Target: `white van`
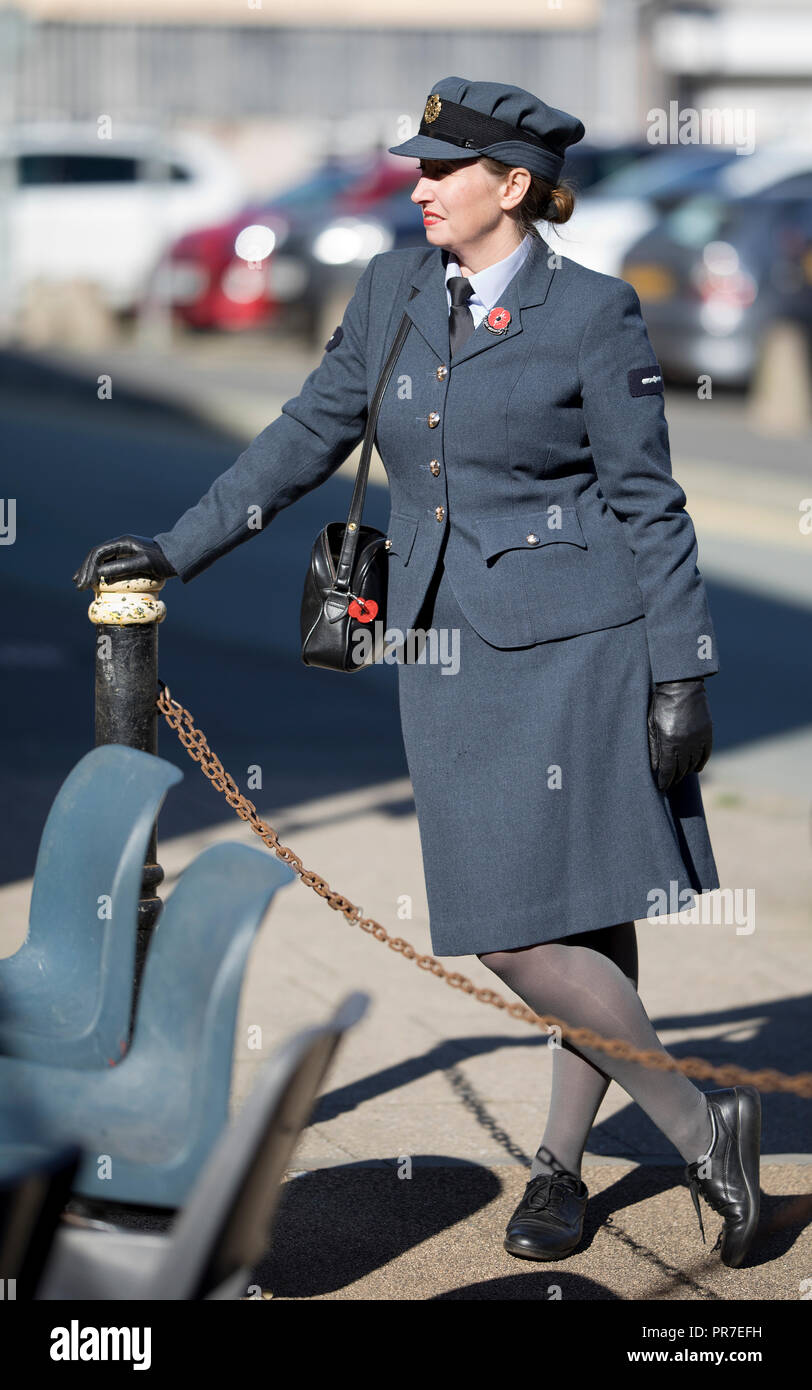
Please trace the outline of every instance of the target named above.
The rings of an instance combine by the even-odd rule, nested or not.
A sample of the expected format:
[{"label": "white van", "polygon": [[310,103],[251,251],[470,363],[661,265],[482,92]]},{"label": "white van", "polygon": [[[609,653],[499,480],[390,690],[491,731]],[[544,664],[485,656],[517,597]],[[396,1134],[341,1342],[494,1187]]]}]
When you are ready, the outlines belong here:
[{"label": "white van", "polygon": [[232,216],[246,201],[242,177],[226,150],[194,132],[164,133],[146,127],[118,126],[112,139],[101,138],[94,123],[40,123],[16,125],[0,134],[0,264],[12,306],[19,303],[25,286],[35,279],[47,281],[88,280],[98,287],[107,306],[117,312],[133,309],[141,297],[151,272],[170,242],[185,233]]}]

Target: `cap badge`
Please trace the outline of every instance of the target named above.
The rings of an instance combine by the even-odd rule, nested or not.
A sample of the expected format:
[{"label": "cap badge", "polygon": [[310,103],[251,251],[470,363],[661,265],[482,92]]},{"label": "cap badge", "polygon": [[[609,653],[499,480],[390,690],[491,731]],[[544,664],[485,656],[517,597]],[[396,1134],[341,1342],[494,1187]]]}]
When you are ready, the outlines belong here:
[{"label": "cap badge", "polygon": [[440,99],[436,94],[432,94],[427,98],[423,116],[423,120],[428,124],[432,123],[440,114],[442,104]]},{"label": "cap badge", "polygon": [[511,321],[511,314],[506,308],[499,306],[495,306],[488,314],[485,320],[486,328],[493,333],[500,335],[506,332]]}]

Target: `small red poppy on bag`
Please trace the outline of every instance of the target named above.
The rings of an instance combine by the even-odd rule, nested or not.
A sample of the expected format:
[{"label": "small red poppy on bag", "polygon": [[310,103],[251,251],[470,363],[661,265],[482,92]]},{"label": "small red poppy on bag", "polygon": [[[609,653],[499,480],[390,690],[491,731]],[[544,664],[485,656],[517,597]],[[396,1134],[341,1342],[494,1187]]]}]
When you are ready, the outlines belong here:
[{"label": "small red poppy on bag", "polygon": [[349,615],[359,621],[366,623],[371,622],[377,614],[378,610],[378,604],[374,599],[370,598],[364,600],[355,598],[350,601],[348,608]]},{"label": "small red poppy on bag", "polygon": [[511,314],[506,308],[499,306],[495,306],[488,314],[485,321],[486,326],[492,333],[501,334],[506,332],[511,320]]}]

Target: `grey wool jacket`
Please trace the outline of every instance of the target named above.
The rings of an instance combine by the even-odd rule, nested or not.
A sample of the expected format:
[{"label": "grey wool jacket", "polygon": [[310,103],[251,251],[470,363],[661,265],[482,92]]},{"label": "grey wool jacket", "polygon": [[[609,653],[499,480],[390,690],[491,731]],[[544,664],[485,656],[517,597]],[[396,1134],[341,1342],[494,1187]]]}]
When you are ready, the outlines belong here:
[{"label": "grey wool jacket", "polygon": [[662,378],[633,287],[620,279],[585,269],[535,238],[530,254],[502,295],[499,306],[450,359],[444,253],[441,248],[395,250],[374,256],[363,272],[343,319],[301,390],[171,529],[155,537],[185,583],[243,541],[262,534],[253,519],[261,512],[263,531],[279,512],[331,476],[363,437],[369,404],[405,308],[412,325],[382,401],[375,439],[390,485],[387,626],[408,631],[417,618],[447,531],[444,564],[465,617],[485,640],[498,648],[518,647],[612,627],[644,615],[652,681],[712,675],[719,669],[716,641],[685,494],[672,475]]}]

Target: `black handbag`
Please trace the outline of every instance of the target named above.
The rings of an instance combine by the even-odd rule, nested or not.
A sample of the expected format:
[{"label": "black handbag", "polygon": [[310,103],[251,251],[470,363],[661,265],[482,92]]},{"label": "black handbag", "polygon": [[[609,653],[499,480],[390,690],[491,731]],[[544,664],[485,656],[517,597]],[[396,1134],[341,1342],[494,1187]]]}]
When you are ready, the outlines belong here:
[{"label": "black handbag", "polygon": [[[314,543],[302,599],[300,617],[303,663],[349,673],[371,665],[380,656],[385,625],[388,567],[384,533],[361,522],[372,448],[381,400],[412,322],[405,311],[377,384],[368,415],[360,460],[347,522],[335,521],[325,525]],[[359,644],[355,636],[362,629],[368,633],[368,641]],[[410,299],[418,292],[412,287]]]}]

